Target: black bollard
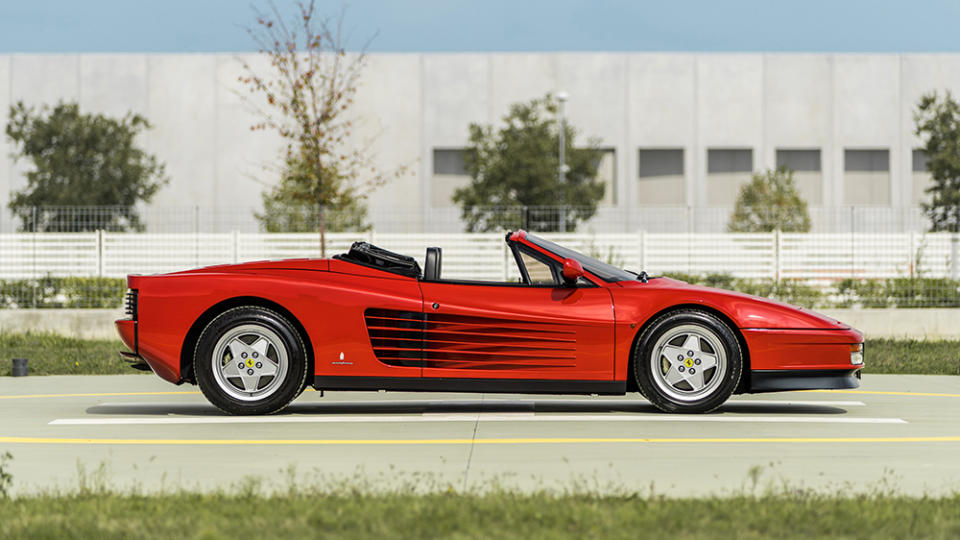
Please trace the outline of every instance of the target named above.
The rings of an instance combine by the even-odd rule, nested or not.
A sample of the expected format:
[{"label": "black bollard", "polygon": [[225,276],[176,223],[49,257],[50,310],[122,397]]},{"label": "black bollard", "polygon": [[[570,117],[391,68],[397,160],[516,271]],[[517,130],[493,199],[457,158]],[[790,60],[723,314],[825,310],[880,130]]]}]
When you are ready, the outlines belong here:
[{"label": "black bollard", "polygon": [[13,377],[24,377],[28,375],[28,359],[24,358],[14,358],[12,362],[12,373],[11,373]]}]

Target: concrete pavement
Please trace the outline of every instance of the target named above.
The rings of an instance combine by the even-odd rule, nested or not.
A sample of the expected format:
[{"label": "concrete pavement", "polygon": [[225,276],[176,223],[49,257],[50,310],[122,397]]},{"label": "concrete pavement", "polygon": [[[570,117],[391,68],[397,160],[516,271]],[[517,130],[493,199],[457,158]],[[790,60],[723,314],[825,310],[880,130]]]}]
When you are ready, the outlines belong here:
[{"label": "concrete pavement", "polygon": [[148,375],[0,378],[0,451],[11,451],[15,491],[25,492],[54,487],[71,488],[94,471],[111,487],[151,490],[179,488],[208,489],[238,485],[253,476],[269,487],[284,488],[294,474],[299,484],[358,483],[371,487],[415,486],[422,489],[480,489],[496,484],[523,489],[582,487],[604,491],[641,490],[670,495],[729,493],[749,486],[759,477],[759,487],[784,482],[799,488],[867,490],[885,483],[909,494],[942,494],[960,489],[960,377],[866,375],[861,390],[786,393],[736,397],[714,414],[691,416],[663,415],[637,396],[596,397],[340,392],[332,393],[306,392],[284,414],[267,417],[224,417],[193,387],[175,387]]}]

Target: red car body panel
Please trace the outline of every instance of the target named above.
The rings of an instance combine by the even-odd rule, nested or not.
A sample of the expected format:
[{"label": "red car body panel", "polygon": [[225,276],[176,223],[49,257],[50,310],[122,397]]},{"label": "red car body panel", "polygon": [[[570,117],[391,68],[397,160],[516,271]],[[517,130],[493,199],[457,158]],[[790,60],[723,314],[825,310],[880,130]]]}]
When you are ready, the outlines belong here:
[{"label": "red car body panel", "polygon": [[[451,330],[464,332],[452,341],[428,341],[427,363],[423,371],[423,377],[450,377],[456,371],[467,372],[474,378],[568,379],[577,380],[614,380],[614,314],[611,296],[607,288],[554,288],[474,285],[436,282],[421,282],[424,312],[433,315],[453,315],[473,324],[463,324]],[[444,358],[445,352],[468,357],[456,362],[431,361],[431,357]],[[491,326],[499,329],[495,341],[488,338]]]},{"label": "red car body panel", "polygon": [[[116,325],[123,342],[159,376],[175,384],[189,380],[189,364],[198,333],[213,316],[230,306],[256,302],[283,310],[303,329],[313,360],[315,377],[524,380],[628,382],[630,360],[637,337],[646,324],[664,312],[686,306],[710,310],[728,321],[740,334],[749,368],[754,371],[854,371],[863,366],[851,364],[850,346],[863,342],[862,334],[835,320],[801,308],[734,292],[695,286],[667,278],[606,282],[587,271],[584,276],[593,286],[541,287],[516,284],[445,281],[425,281],[342,260],[295,259],[216,266],[157,276],[128,276],[128,287],[137,291],[136,320],[119,320]],[[521,230],[508,238],[563,265],[563,258],[531,242]],[[422,330],[413,334],[411,324]]]},{"label": "red car body panel", "polygon": [[409,311],[420,311],[422,307],[418,281],[369,269],[378,276],[359,276],[327,271],[246,268],[239,272],[195,272],[167,275],[162,277],[130,276],[128,287],[138,290],[137,352],[158,375],[171,382],[181,382],[180,362],[186,336],[196,321],[214,306],[238,298],[255,298],[267,300],[285,309],[304,328],[312,348],[316,374],[328,374],[362,376],[420,376],[420,369],[388,366],[378,361],[373,354],[363,320],[363,311],[370,306]]},{"label": "red car body panel", "polygon": [[610,289],[617,307],[617,373],[626,369],[636,328],[655,314],[665,312],[680,306],[707,308],[719,314],[736,325],[745,339],[751,370],[833,369],[855,369],[861,366],[851,365],[849,345],[862,342],[862,334],[840,322],[807,310],[738,293],[691,285],[667,278],[656,278],[645,284],[640,282],[621,282],[618,287]]}]

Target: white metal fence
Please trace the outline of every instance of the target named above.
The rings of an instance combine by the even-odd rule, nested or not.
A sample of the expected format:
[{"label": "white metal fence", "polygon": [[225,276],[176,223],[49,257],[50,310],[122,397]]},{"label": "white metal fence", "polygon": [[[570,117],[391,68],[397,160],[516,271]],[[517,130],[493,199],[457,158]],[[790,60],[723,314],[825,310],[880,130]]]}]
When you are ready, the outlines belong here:
[{"label": "white metal fence", "polygon": [[[207,206],[173,207],[154,206],[135,208],[109,206],[28,208],[16,214],[0,204],[0,234],[21,231],[67,232],[140,230],[151,233],[248,233],[265,232],[263,225],[254,217],[258,210],[251,207],[211,207]],[[594,234],[609,233],[630,233],[634,231],[699,233],[726,231],[732,209],[724,207],[653,206],[625,207],[600,206],[593,217],[577,224],[576,231]],[[809,207],[813,233],[880,232],[899,233],[930,230],[930,223],[920,207]],[[439,233],[468,231],[459,207],[421,209],[372,207],[365,221],[372,229],[385,233]],[[488,207],[494,229],[564,230],[562,224],[577,211],[574,207],[538,207]],[[326,209],[325,216],[336,221],[337,214]],[[139,227],[131,227],[131,217],[134,213]],[[305,214],[304,219],[309,223],[317,219]]]},{"label": "white metal fence", "polygon": [[[642,233],[542,234],[547,238],[618,266],[650,273],[726,274],[738,278],[767,279],[797,279],[828,283],[846,278],[895,278],[910,277],[959,278],[958,235],[950,233],[902,233],[882,234],[860,233]],[[77,276],[121,277],[131,273],[145,274],[168,272],[208,265],[256,260],[321,256],[319,237],[316,233],[173,233],[169,234],[92,232],[88,233],[0,233],[0,280]],[[454,279],[510,279],[512,266],[502,233],[451,234],[393,233],[327,233],[327,256],[347,251],[352,241],[364,240],[423,261],[426,246],[443,247],[443,277]]]}]

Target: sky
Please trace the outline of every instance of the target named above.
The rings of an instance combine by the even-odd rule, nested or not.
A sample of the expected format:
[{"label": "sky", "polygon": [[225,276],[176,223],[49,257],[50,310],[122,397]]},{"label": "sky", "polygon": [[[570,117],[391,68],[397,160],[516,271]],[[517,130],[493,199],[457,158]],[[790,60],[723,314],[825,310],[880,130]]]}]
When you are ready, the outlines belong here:
[{"label": "sky", "polygon": [[[346,4],[346,26],[351,32],[350,48],[359,49],[373,36],[369,52],[502,51],[708,51],[831,52],[960,52],[960,0],[805,0],[799,3],[776,0],[363,0],[317,0],[320,12],[335,14]],[[0,52],[241,52],[256,49],[245,30],[255,20],[254,6],[264,8],[268,0],[0,0]],[[281,12],[294,13],[295,0],[275,0]]]}]

